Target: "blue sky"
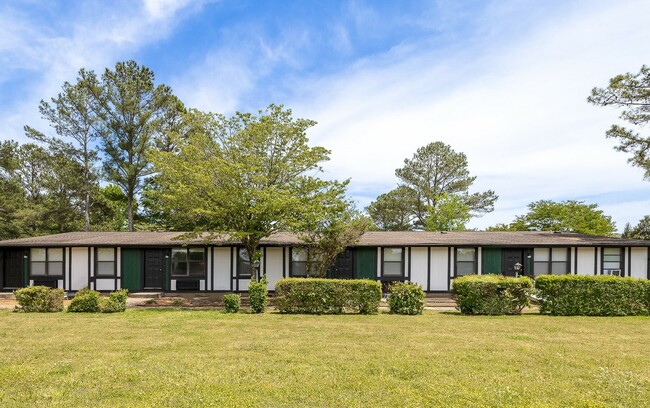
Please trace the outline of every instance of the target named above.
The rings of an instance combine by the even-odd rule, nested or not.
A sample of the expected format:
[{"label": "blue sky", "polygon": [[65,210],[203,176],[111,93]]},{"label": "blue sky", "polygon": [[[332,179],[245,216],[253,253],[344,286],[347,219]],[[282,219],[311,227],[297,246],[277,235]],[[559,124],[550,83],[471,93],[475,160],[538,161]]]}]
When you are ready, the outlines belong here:
[{"label": "blue sky", "polygon": [[609,77],[650,64],[649,2],[645,1],[312,1],[69,1],[0,2],[0,139],[25,140],[22,129],[27,124],[45,130],[48,126],[38,117],[38,101],[55,96],[64,81],[73,81],[80,67],[101,71],[119,61],[134,59],[154,70],[158,82],[169,84],[187,106],[228,114],[261,109],[273,102],[291,107],[296,115],[319,122],[309,133],[312,142],[332,149],[331,161],[325,164],[326,177],[353,179],[349,191],[361,207],[396,185],[394,170],[419,147],[438,139],[467,154],[471,172],[478,177],[474,190],[494,189],[500,197],[494,212],[471,222],[470,227],[480,228],[507,221],[526,211],[526,204],[539,199],[576,199],[596,203],[622,227],[650,213],[650,184],[642,179],[642,171],[628,166],[625,154],[613,151],[614,141],[605,139],[604,131],[618,119],[616,110],[593,107],[585,102],[592,86],[605,86]]}]

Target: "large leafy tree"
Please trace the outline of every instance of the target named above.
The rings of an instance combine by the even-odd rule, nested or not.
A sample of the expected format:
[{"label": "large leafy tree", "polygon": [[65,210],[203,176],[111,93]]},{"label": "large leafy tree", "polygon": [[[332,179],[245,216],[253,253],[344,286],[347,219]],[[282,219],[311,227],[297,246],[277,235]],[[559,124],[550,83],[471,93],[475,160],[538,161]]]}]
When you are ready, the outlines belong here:
[{"label": "large leafy tree", "polygon": [[43,118],[47,120],[58,136],[47,136],[43,133],[29,126],[25,126],[25,130],[28,136],[39,141],[46,143],[48,150],[56,155],[65,156],[78,165],[81,174],[69,171],[68,175],[78,181],[80,192],[83,197],[83,214],[85,231],[89,231],[91,222],[91,207],[98,189],[98,183],[99,175],[96,166],[98,155],[95,145],[95,141],[98,136],[98,118],[93,109],[94,102],[88,89],[81,81],[74,85],[65,82],[58,96],[51,99],[51,103],[42,100],[39,106],[39,110]]},{"label": "large leafy tree", "polygon": [[404,231],[412,229],[414,218],[415,220],[415,209],[417,206],[418,200],[416,192],[412,189],[406,186],[400,186],[387,193],[381,195],[365,209],[379,230],[392,231]]},{"label": "large leafy tree", "polygon": [[337,256],[350,246],[356,244],[364,233],[370,229],[372,221],[354,209],[352,203],[344,199],[345,187],[342,183],[333,185],[334,189],[316,192],[325,196],[320,199],[312,201],[311,205],[320,205],[320,208],[312,208],[305,211],[305,217],[299,229],[299,237],[305,242],[307,257],[306,267],[307,277],[325,277],[331,266],[335,263]]},{"label": "large leafy tree", "polygon": [[77,230],[81,227],[82,211],[82,190],[79,176],[81,169],[77,163],[61,152],[50,152],[40,146],[33,144],[19,145],[8,140],[0,145],[0,188],[3,199],[0,208],[0,218],[2,222],[0,233],[3,238],[11,238]]},{"label": "large leafy tree", "polygon": [[0,197],[3,197],[0,201],[0,239],[7,239],[16,238],[21,236],[21,231],[19,225],[18,211],[26,206],[25,191],[18,176],[17,171],[20,165],[18,157],[18,144],[13,141],[2,141],[0,144]]},{"label": "large leafy tree", "polygon": [[618,139],[619,143],[616,150],[632,154],[628,160],[632,165],[642,168],[645,172],[645,178],[650,180],[650,135],[644,127],[650,123],[650,67],[643,65],[638,73],[628,73],[616,76],[610,79],[609,84],[606,88],[594,88],[588,99],[590,103],[600,106],[612,106],[623,109],[619,118],[628,123],[626,127],[614,123],[606,133],[607,137]]},{"label": "large leafy tree", "polygon": [[[491,190],[471,194],[469,190],[476,178],[469,173],[466,155],[455,151],[448,145],[441,142],[434,142],[418,149],[412,158],[404,160],[404,166],[394,172],[401,182],[398,188],[382,196],[368,207],[368,211],[379,228],[386,229],[406,229],[437,228],[447,226],[455,228],[464,227],[468,217],[477,216],[493,211],[498,196]],[[459,218],[449,219],[455,213]],[[432,221],[426,222],[432,216]]]},{"label": "large leafy tree", "polygon": [[91,71],[80,70],[80,82],[85,86],[92,98],[92,104],[98,117],[97,128],[101,138],[101,145],[103,156],[103,170],[107,179],[122,189],[127,201],[128,231],[134,230],[134,217],[138,195],[145,184],[145,180],[153,171],[147,155],[154,145],[161,147],[170,146],[165,132],[177,124],[177,117],[183,109],[182,104],[172,93],[171,88],[165,85],[156,85],[153,71],[132,61],[117,63],[114,70],[106,69],[100,79]]},{"label": "large leafy tree", "polygon": [[305,221],[328,217],[332,204],[340,201],[347,182],[326,181],[316,177],[321,170],[320,163],[329,159],[329,151],[319,146],[309,147],[306,131],[316,123],[311,120],[293,118],[291,111],[280,105],[271,105],[259,114],[239,113],[230,118],[215,114],[193,114],[194,126],[183,137],[173,141],[176,147],[175,151],[153,151],[150,156],[158,171],[156,181],[158,188],[148,193],[161,204],[161,211],[174,223],[182,226],[191,225],[197,230],[205,230],[220,238],[227,237],[242,243],[251,262],[259,258],[259,244],[262,239],[280,231],[298,231],[305,225]]},{"label": "large leafy tree", "polygon": [[434,206],[430,208],[429,215],[425,222],[425,230],[432,231],[460,231],[465,230],[467,223],[471,218],[469,205],[464,201],[462,197],[455,195],[450,195],[445,193],[439,198]]},{"label": "large leafy tree", "polygon": [[490,230],[533,231],[553,231],[568,232],[606,236],[614,234],[616,229],[615,225],[610,216],[605,215],[602,210],[598,209],[597,204],[586,204],[582,201],[568,200],[560,202],[555,202],[551,200],[539,200],[528,205],[528,214],[517,216],[511,224],[498,226]]}]

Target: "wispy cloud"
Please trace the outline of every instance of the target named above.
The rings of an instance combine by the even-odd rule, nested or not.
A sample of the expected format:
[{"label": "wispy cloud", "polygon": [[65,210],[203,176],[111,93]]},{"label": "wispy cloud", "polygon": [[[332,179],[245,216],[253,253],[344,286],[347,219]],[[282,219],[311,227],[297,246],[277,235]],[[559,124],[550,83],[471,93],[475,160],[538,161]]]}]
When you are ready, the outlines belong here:
[{"label": "wispy cloud", "polygon": [[[39,120],[37,108],[40,99],[47,99],[57,94],[63,82],[74,80],[79,69],[83,67],[101,71],[104,67],[111,66],[117,61],[129,58],[142,47],[167,36],[180,21],[178,14],[187,9],[196,10],[203,2],[173,2],[148,0],[143,4],[127,1],[112,3],[83,3],[79,7],[66,9],[62,6],[47,3],[35,5],[31,8],[21,8],[4,5],[0,13],[0,86],[23,86],[23,95],[18,98],[14,97],[11,105],[3,104],[0,114],[0,121],[4,126],[3,138],[23,140],[22,127],[26,124],[47,126]],[[52,24],[47,20],[55,18],[65,23]],[[59,7],[55,14],[51,8]]]},{"label": "wispy cloud", "polygon": [[[326,167],[333,178],[352,177],[351,192],[365,205],[379,193],[392,189],[396,182],[394,170],[419,147],[436,140],[442,140],[468,155],[471,172],[477,176],[476,190],[495,189],[501,198],[494,213],[472,222],[477,228],[511,220],[515,214],[525,212],[525,204],[538,199],[611,199],[635,191],[649,189],[638,170],[630,167],[623,156],[612,151],[613,141],[604,139],[604,132],[615,119],[615,112],[587,105],[586,97],[593,86],[606,84],[608,78],[618,73],[638,69],[650,52],[650,27],[643,22],[650,11],[649,4],[642,2],[600,3],[589,9],[573,10],[570,14],[554,16],[552,21],[538,21],[518,38],[502,39],[495,43],[479,39],[457,51],[441,56],[439,49],[430,49],[427,40],[393,49],[386,53],[366,58],[351,69],[304,86],[291,103],[301,115],[318,120],[320,124],[311,134],[314,140],[332,149],[332,161]],[[623,203],[601,202],[622,226],[625,220],[640,218],[647,210],[648,199]],[[486,20],[486,28],[498,23]]]},{"label": "wispy cloud", "polygon": [[[648,211],[647,182],[642,181],[642,172],[627,165],[625,155],[611,150],[615,142],[604,138],[604,132],[616,119],[616,111],[587,105],[586,97],[592,87],[605,84],[614,74],[637,70],[650,54],[650,27],[645,20],[650,8],[646,1],[538,2],[503,1],[485,2],[395,2],[293,3],[280,13],[272,5],[240,3],[208,4],[204,1],[143,0],[139,3],[123,0],[116,3],[85,2],[72,6],[65,2],[35,2],[30,8],[7,3],[0,5],[0,123],[4,124],[2,138],[21,138],[23,124],[47,127],[38,119],[38,100],[55,96],[63,82],[74,80],[79,67],[100,70],[118,61],[138,57],[141,53],[182,55],[184,64],[173,72],[165,72],[165,80],[188,106],[229,114],[237,110],[254,111],[272,102],[287,104],[297,115],[320,122],[310,133],[311,140],[332,150],[332,160],[326,164],[327,177],[352,178],[351,191],[362,207],[396,185],[394,170],[419,147],[438,139],[467,154],[471,172],[478,176],[475,190],[494,189],[501,196],[495,212],[471,223],[476,228],[507,221],[524,212],[526,204],[539,199],[583,199],[598,203],[622,225],[626,221],[634,222]],[[197,22],[209,36],[189,52],[174,48],[157,50],[180,31],[189,38],[205,34],[191,31]]]}]

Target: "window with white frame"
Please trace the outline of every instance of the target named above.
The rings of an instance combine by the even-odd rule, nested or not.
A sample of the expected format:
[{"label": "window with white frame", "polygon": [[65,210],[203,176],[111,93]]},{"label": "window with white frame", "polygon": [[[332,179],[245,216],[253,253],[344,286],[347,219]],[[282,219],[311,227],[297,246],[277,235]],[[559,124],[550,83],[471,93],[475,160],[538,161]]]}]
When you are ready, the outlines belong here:
[{"label": "window with white frame", "polygon": [[602,274],[611,275],[622,276],[623,264],[623,248],[602,248]]},{"label": "window with white frame", "polygon": [[456,248],[456,254],[455,258],[456,268],[456,276],[461,276],[473,274],[477,273],[477,248]]},{"label": "window with white frame", "polygon": [[63,248],[32,248],[30,252],[31,275],[36,276],[63,276],[64,252]]},{"label": "window with white frame", "polygon": [[569,248],[534,248],[534,261],[533,272],[535,276],[546,275],[544,274],[563,275],[570,273],[569,260]]},{"label": "window with white frame", "polygon": [[96,276],[108,276],[110,277],[115,276],[116,268],[115,258],[116,248],[96,248],[95,252],[96,266]]},{"label": "window with white frame", "polygon": [[172,276],[177,277],[204,277],[206,273],[205,248],[172,248]]},{"label": "window with white frame", "polygon": [[382,269],[382,276],[389,277],[404,277],[404,248],[396,247],[387,247],[382,249],[382,258],[383,262]]}]

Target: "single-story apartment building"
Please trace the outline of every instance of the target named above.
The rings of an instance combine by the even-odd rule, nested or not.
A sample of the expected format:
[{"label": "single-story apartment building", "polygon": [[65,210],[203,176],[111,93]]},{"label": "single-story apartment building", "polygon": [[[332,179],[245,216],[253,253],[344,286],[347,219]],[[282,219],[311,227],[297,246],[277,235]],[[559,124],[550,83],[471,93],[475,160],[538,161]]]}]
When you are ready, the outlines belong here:
[{"label": "single-story apartment building", "polygon": [[[180,232],[73,232],[53,235],[0,241],[0,290],[7,291],[30,285],[45,285],[73,292],[86,287],[104,292],[124,288],[130,291],[159,291],[225,292],[246,290],[253,273],[268,276],[271,291],[280,278],[305,276],[306,256],[303,243],[295,234],[277,233],[261,241],[262,257],[258,265],[252,266],[243,248],[235,242],[225,240],[212,240],[208,242],[201,238],[179,240]],[[650,241],[554,232],[395,232],[373,231],[363,235],[359,241],[339,255],[329,274],[333,278],[364,278],[387,282],[408,280],[420,284],[428,292],[449,292],[453,278],[464,275],[492,273],[510,275],[520,273],[531,276],[546,274],[611,275],[650,279]]]}]

